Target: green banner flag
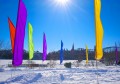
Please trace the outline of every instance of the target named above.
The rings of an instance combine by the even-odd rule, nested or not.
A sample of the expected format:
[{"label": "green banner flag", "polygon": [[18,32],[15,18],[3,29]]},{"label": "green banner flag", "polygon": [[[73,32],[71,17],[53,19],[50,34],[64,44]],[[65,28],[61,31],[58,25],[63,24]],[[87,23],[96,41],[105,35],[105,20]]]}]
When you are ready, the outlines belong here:
[{"label": "green banner flag", "polygon": [[29,22],[28,24],[28,30],[29,34],[28,32],[29,36],[28,35],[29,43],[29,59],[31,60],[33,57],[34,52],[34,48],[32,36],[33,32],[32,26]]}]

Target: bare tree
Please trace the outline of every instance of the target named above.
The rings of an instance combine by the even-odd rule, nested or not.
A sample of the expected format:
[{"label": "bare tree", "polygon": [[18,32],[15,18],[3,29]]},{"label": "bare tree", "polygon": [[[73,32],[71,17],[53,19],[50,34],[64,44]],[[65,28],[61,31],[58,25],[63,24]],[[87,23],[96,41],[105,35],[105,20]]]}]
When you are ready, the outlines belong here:
[{"label": "bare tree", "polygon": [[3,47],[3,45],[4,41],[2,40],[0,40],[0,51]]},{"label": "bare tree", "polygon": [[11,49],[11,46],[10,41],[7,41],[5,44],[4,49],[7,50]]}]

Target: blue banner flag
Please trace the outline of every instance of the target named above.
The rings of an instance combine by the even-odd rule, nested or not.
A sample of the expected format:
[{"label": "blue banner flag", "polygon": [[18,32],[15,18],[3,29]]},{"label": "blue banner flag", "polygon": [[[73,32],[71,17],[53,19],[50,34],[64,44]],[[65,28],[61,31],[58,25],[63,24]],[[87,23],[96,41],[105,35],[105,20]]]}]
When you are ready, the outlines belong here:
[{"label": "blue banner flag", "polygon": [[60,65],[63,61],[63,43],[61,39],[61,45],[60,56]]}]

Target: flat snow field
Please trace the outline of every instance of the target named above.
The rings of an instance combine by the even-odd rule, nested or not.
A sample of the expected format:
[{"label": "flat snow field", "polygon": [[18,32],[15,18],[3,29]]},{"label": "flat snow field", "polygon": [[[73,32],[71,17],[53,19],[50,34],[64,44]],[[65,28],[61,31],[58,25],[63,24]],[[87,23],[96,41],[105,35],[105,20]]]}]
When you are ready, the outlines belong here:
[{"label": "flat snow field", "polygon": [[57,68],[56,67],[52,68],[48,67],[45,68],[41,67],[32,68],[32,69],[28,67],[19,67],[15,68],[11,67],[11,68],[4,65],[1,65],[0,72],[0,84],[120,84],[120,66],[106,66],[102,64],[97,68],[94,66],[84,66],[85,62],[86,61],[82,61],[79,67],[75,68],[77,67],[72,66],[72,68],[68,68],[62,67],[65,65],[56,64]]}]

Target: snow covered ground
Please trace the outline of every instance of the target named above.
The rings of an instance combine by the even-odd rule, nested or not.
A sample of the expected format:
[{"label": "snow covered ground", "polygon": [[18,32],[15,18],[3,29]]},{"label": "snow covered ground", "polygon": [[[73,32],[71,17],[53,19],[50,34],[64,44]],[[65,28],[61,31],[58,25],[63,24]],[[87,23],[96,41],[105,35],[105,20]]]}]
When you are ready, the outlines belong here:
[{"label": "snow covered ground", "polygon": [[[85,66],[85,61],[83,61],[80,63],[80,67],[75,68],[77,67],[72,66],[72,68],[70,69],[63,67],[65,65],[62,65],[56,64],[57,67],[51,68],[50,67],[44,68],[35,68],[31,69],[27,67],[19,67],[15,68],[11,67],[3,66],[4,62],[3,64],[0,62],[2,65],[0,69],[0,84],[99,84],[120,84],[120,66],[106,66],[103,64],[99,62],[98,65],[98,69],[96,69],[96,66],[91,66],[91,64],[89,61],[89,66]],[[97,80],[98,78],[98,82]]]}]

